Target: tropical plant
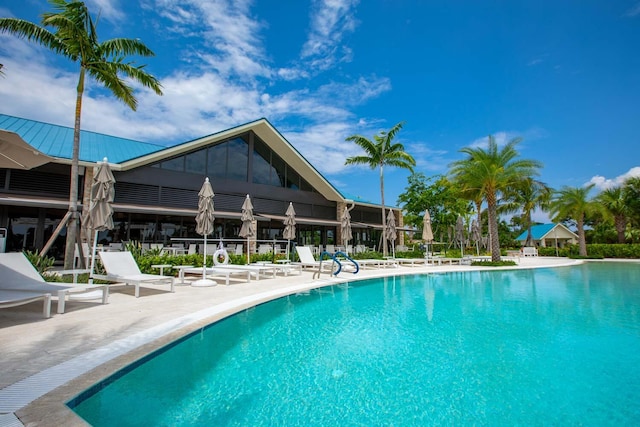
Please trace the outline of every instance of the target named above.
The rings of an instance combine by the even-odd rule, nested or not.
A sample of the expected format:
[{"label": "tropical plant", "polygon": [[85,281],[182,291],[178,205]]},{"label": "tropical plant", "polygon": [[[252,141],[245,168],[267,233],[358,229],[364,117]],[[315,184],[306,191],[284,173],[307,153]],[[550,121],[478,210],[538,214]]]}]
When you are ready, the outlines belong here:
[{"label": "tropical plant", "polygon": [[[89,75],[105,87],[120,100],[135,111],[137,107],[137,100],[133,93],[133,88],[121,76],[131,79],[152,90],[158,95],[162,94],[160,82],[144,70],[144,65],[135,66],[133,62],[125,62],[126,57],[130,55],[148,57],[154,55],[152,51],[138,39],[116,38],[99,43],[95,24],[85,4],[79,1],[49,0],[54,11],[43,13],[41,22],[42,26],[25,20],[14,18],[0,18],[0,32],[13,34],[24,39],[38,43],[80,65],[80,69],[76,93],[76,98],[69,206],[67,221],[67,228],[64,267],[69,270],[72,266],[77,233],[78,215],[77,209],[78,189],[78,164],[79,158],[82,100],[85,87],[85,76]],[[52,27],[52,32],[44,27]],[[56,239],[56,234],[50,239]]]},{"label": "tropical plant", "polygon": [[[347,158],[345,162],[346,165],[356,164],[367,165],[372,169],[379,168],[381,200],[381,214],[383,229],[385,225],[384,174],[383,172],[384,166],[392,166],[407,169],[413,172],[413,168],[416,163],[413,157],[404,151],[404,146],[399,143],[393,143],[393,139],[402,128],[405,123],[401,122],[388,131],[383,131],[373,136],[373,140],[369,140],[363,136],[357,135],[353,135],[346,138],[346,141],[353,142],[364,150],[365,155],[354,156]],[[387,241],[385,233],[383,231],[383,255],[387,256]]]},{"label": "tropical plant", "polygon": [[421,229],[423,225],[424,209],[428,209],[431,216],[434,235],[444,232],[454,225],[458,216],[467,216],[471,211],[471,204],[460,198],[456,189],[445,176],[437,175],[427,178],[423,173],[415,172],[408,177],[408,184],[404,192],[399,195],[397,202],[403,209],[403,216],[405,225],[409,224]]},{"label": "tropical plant", "polygon": [[54,257],[48,257],[44,255],[34,252],[28,250],[23,252],[26,257],[36,269],[41,274],[45,273],[52,269],[55,261]]},{"label": "tropical plant", "polygon": [[554,222],[563,221],[569,219],[575,221],[578,233],[579,247],[579,256],[587,257],[587,251],[584,224],[586,217],[597,211],[597,207],[589,198],[589,193],[594,186],[594,183],[584,187],[572,187],[564,186],[561,190],[554,192],[550,205],[550,213],[553,217]]},{"label": "tropical plant", "polygon": [[628,215],[636,227],[640,227],[640,177],[633,177],[626,180],[623,185],[623,196],[628,209]]},{"label": "tropical plant", "polygon": [[530,177],[526,177],[507,192],[506,196],[507,202],[501,206],[500,212],[511,213],[521,213],[522,223],[523,227],[527,230],[527,237],[524,246],[533,246],[534,244],[531,228],[533,223],[531,217],[532,212],[537,208],[546,209],[551,199],[552,189],[542,182]]},{"label": "tropical plant", "polygon": [[623,194],[623,191],[621,187],[612,187],[614,188],[607,189],[598,194],[594,200],[600,204],[604,209],[605,215],[611,217],[613,220],[617,236],[617,243],[625,243],[625,232],[627,221],[628,206]]},{"label": "tropical plant", "polygon": [[524,179],[538,174],[538,169],[543,166],[539,161],[525,159],[518,159],[519,154],[515,147],[521,142],[521,138],[515,138],[511,140],[503,147],[499,148],[494,137],[489,135],[487,148],[475,147],[466,147],[460,151],[468,156],[464,159],[453,162],[450,166],[450,173],[451,179],[464,193],[473,195],[482,194],[487,206],[492,262],[500,262],[500,244],[498,230],[498,218],[497,211],[499,199]]}]

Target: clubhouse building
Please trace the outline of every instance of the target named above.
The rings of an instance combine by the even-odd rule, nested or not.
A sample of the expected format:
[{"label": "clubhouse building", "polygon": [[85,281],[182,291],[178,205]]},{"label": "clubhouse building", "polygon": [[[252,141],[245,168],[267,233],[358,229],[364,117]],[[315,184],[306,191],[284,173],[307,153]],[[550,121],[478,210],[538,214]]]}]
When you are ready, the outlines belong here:
[{"label": "clubhouse building", "polygon": [[[215,193],[215,231],[208,239],[237,240],[241,225],[241,208],[247,194],[251,196],[257,228],[257,242],[282,240],[284,214],[291,201],[296,211],[296,244],[322,246],[340,243],[340,222],[346,205],[350,209],[353,238],[349,244],[379,247],[383,221],[380,206],[365,201],[348,199],[329,182],[264,118],[233,128],[169,147],[86,131],[81,132],[80,146],[79,209],[89,206],[90,189],[95,163],[107,157],[115,178],[114,229],[100,233],[99,240],[103,243],[130,241],[168,244],[202,239],[195,231],[198,194],[206,176],[210,179]],[[0,228],[6,229],[6,251],[38,250],[43,247],[68,210],[73,133],[71,128],[0,114]],[[64,255],[64,231],[47,254],[60,258]],[[401,210],[394,208],[398,231],[397,244],[403,244],[403,224]]]}]

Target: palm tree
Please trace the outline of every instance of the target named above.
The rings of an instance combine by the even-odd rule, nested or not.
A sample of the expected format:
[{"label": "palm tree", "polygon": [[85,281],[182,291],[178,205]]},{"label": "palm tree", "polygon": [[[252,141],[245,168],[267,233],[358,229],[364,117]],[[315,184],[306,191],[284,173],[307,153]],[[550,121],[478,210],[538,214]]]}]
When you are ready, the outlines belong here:
[{"label": "palm tree", "polygon": [[522,221],[527,230],[527,237],[524,246],[533,246],[534,243],[531,229],[532,225],[531,214],[536,208],[546,209],[551,199],[552,190],[546,184],[531,177],[526,177],[511,190],[507,195],[508,203],[502,206],[501,211],[508,213],[514,213],[521,212]]},{"label": "palm tree", "polygon": [[[28,21],[14,18],[0,18],[0,33],[8,32],[20,37],[40,44],[80,65],[80,71],[77,87],[69,205],[67,217],[67,232],[64,267],[72,268],[75,244],[77,237],[78,162],[79,158],[81,110],[85,83],[85,78],[87,74],[107,88],[119,99],[135,111],[137,106],[137,101],[133,94],[133,89],[121,76],[129,78],[152,90],[158,95],[162,95],[161,86],[157,79],[143,70],[144,65],[134,66],[132,62],[125,62],[125,58],[130,55],[151,57],[154,53],[139,40],[120,38],[99,42],[94,22],[84,2],[61,0],[48,0],[55,11],[42,14],[42,26]],[[54,28],[53,33],[44,27]]]},{"label": "palm tree", "polygon": [[491,134],[488,138],[488,145],[487,149],[476,147],[467,147],[459,150],[468,156],[464,159],[453,162],[450,166],[450,174],[454,183],[464,192],[471,194],[478,192],[482,194],[487,204],[489,231],[491,243],[492,262],[500,262],[500,245],[498,235],[498,219],[497,210],[499,197],[511,189],[527,177],[538,175],[538,169],[543,166],[539,161],[524,159],[518,159],[519,154],[515,147],[521,142],[521,138],[515,138],[508,142],[501,150]]},{"label": "palm tree", "polygon": [[633,177],[626,180],[623,185],[623,196],[626,204],[628,208],[628,213],[630,218],[636,227],[640,225],[640,177]]},{"label": "palm tree", "polygon": [[616,230],[618,243],[625,243],[625,232],[627,221],[628,206],[624,197],[622,187],[614,187],[603,191],[594,198],[601,205],[608,216],[612,217],[614,221],[614,225]]},{"label": "palm tree", "polygon": [[[353,142],[365,151],[365,155],[353,156],[346,159],[345,165],[356,164],[368,165],[372,169],[379,168],[380,182],[382,222],[383,230],[385,226],[385,217],[384,180],[383,169],[385,165],[403,168],[413,172],[413,168],[416,163],[414,158],[404,151],[403,145],[399,143],[392,143],[395,136],[403,127],[404,122],[400,122],[388,131],[382,131],[378,134],[373,136],[373,141],[359,135],[353,135],[346,138],[346,141]],[[383,255],[387,256],[387,241],[385,233],[383,231]]]},{"label": "palm tree", "polygon": [[570,219],[576,221],[579,241],[579,252],[580,256],[587,256],[586,241],[584,227],[586,216],[594,213],[596,209],[593,203],[588,197],[589,192],[595,185],[591,184],[580,188],[566,186],[554,193],[553,197],[550,204],[550,211],[554,221],[560,221]]}]

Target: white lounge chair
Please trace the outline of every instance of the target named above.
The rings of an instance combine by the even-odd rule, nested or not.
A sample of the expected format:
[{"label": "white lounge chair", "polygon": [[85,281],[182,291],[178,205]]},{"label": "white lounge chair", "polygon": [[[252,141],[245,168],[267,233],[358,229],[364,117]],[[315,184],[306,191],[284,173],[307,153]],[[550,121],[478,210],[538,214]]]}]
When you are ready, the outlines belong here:
[{"label": "white lounge chair", "polygon": [[8,308],[26,304],[40,300],[43,300],[43,315],[46,319],[50,317],[51,305],[51,294],[49,293],[39,294],[35,292],[31,292],[10,290],[4,290],[0,289],[0,308]]},{"label": "white lounge chair", "polygon": [[522,250],[522,255],[525,257],[529,257],[529,256],[533,257],[538,256],[538,252],[537,248],[533,247],[523,247]]},{"label": "white lounge chair", "polygon": [[[251,272],[247,270],[230,268],[207,267],[205,274],[207,278],[225,277],[225,284],[229,285],[230,276],[244,276],[247,282],[251,282]],[[203,271],[203,267],[193,267],[191,268],[185,268],[180,270],[179,277],[181,282],[184,283],[184,274],[193,274],[202,277]]]},{"label": "white lounge chair", "polygon": [[304,268],[308,267],[313,268],[317,268],[321,263],[315,259],[312,252],[312,248],[305,246],[296,246],[295,248],[298,255],[299,261],[294,264],[300,265]]},{"label": "white lounge chair", "polygon": [[65,303],[67,299],[82,300],[90,300],[101,299],[103,304],[107,304],[109,294],[107,285],[79,285],[75,284],[71,286],[67,284],[46,282],[24,254],[20,252],[13,253],[0,253],[0,289],[6,290],[26,292],[31,292],[39,294],[50,294],[58,296],[58,307],[57,312],[61,315],[65,310]]},{"label": "white lounge chair", "polygon": [[319,268],[321,264],[327,270],[332,269],[333,261],[331,260],[326,260],[323,264],[319,261],[315,260],[310,247],[304,246],[296,246],[295,248],[300,260],[301,261],[293,263],[295,265],[299,265],[303,268]]},{"label": "white lounge chair", "polygon": [[107,275],[101,275],[95,274],[91,277],[114,282],[121,282],[126,284],[135,286],[135,297],[139,298],[139,286],[142,284],[170,284],[170,291],[175,292],[175,281],[174,277],[150,274],[143,274],[140,270],[130,251],[125,251],[121,252],[100,252],[99,255]]},{"label": "white lounge chair", "polygon": [[277,271],[277,266],[260,263],[255,264],[244,265],[228,264],[219,264],[215,265],[215,268],[224,270],[225,269],[237,270],[248,271],[256,277],[256,280],[259,280],[261,274],[264,275],[271,272],[271,276],[275,278]]}]

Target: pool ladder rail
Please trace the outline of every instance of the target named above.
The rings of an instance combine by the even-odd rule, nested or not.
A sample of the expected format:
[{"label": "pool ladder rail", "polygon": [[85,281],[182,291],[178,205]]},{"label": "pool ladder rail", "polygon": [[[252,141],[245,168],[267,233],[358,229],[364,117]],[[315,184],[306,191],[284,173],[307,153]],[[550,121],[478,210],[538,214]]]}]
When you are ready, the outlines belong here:
[{"label": "pool ladder rail", "polygon": [[318,267],[318,271],[314,273],[313,277],[314,279],[319,278],[323,271],[323,262],[326,258],[327,262],[330,259],[332,262],[330,273],[336,276],[342,271],[343,267],[343,262],[348,262],[348,268],[352,274],[357,274],[359,271],[359,264],[345,253],[341,251],[339,251],[333,254],[326,251],[320,253],[320,258]]}]

